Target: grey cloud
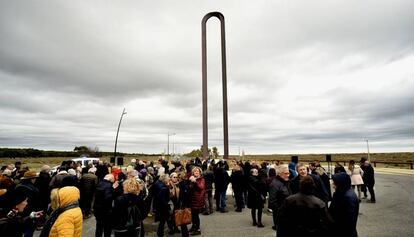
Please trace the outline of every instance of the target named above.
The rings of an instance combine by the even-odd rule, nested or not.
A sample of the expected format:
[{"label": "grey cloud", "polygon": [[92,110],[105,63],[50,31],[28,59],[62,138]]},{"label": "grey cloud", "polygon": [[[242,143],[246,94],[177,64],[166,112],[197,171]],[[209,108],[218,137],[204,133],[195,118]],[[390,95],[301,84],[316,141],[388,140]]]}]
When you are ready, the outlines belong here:
[{"label": "grey cloud", "polygon": [[[83,143],[106,150],[112,150],[118,119],[123,107],[128,111],[121,130],[120,149],[133,152],[158,152],[165,149],[167,131],[178,133],[174,138],[184,151],[198,148],[201,141],[201,17],[209,11],[218,10],[224,13],[226,20],[229,120],[230,143],[232,151],[239,146],[249,152],[270,153],[291,151],[350,150],[360,149],[361,140],[368,137],[383,150],[408,149],[413,146],[413,96],[412,71],[407,67],[412,63],[414,33],[412,29],[414,3],[401,0],[392,3],[371,0],[362,2],[324,1],[298,4],[285,2],[232,2],[212,1],[200,3],[185,1],[176,4],[129,1],[103,3],[78,1],[66,2],[17,1],[0,3],[0,112],[1,126],[0,145],[68,149]],[[210,144],[222,146],[222,124],[221,79],[218,20],[208,22],[209,102],[209,126]],[[342,80],[350,80],[357,75],[364,83],[363,72],[377,69],[383,73],[387,67],[394,71],[386,76],[395,77],[395,85],[384,88],[369,88],[339,85]],[[306,79],[334,77],[339,84],[326,89],[320,84],[304,83]],[[405,75],[395,70],[407,71]]]}]

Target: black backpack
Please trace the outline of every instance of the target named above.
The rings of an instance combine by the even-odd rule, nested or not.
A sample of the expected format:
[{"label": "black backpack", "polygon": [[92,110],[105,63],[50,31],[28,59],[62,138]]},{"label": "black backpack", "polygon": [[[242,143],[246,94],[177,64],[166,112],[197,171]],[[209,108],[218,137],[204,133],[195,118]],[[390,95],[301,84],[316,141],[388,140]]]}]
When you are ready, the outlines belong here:
[{"label": "black backpack", "polygon": [[127,214],[127,221],[125,225],[125,228],[128,230],[132,230],[137,229],[139,228],[141,223],[142,217],[141,213],[137,205],[133,204],[129,206],[128,205]]}]

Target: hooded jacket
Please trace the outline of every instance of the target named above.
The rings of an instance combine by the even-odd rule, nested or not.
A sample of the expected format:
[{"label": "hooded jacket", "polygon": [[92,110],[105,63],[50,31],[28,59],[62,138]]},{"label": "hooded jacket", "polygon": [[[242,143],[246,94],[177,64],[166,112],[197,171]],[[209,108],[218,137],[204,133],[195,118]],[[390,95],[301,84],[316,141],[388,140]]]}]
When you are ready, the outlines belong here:
[{"label": "hooded jacket", "polygon": [[[49,237],[81,237],[82,235],[83,216],[82,215],[81,208],[77,207],[72,209],[67,210],[60,214],[56,221],[53,225],[50,232]],[[80,197],[80,193],[78,188],[71,186],[61,188],[58,192],[59,196],[59,201],[60,207],[64,207],[68,205],[78,201]]]},{"label": "hooded jacket", "polygon": [[329,212],[334,222],[333,229],[333,233],[335,236],[352,237],[356,237],[358,236],[356,228],[359,210],[359,200],[355,193],[351,188],[351,179],[349,175],[343,172],[334,174],[332,178],[336,188],[335,192],[333,196],[331,204],[329,208]]}]

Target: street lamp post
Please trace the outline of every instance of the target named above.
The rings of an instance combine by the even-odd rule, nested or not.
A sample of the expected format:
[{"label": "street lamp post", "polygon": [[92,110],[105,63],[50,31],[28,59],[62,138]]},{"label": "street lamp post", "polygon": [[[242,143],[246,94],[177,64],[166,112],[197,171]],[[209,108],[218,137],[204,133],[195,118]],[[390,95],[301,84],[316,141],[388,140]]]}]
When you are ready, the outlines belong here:
[{"label": "street lamp post", "polygon": [[368,139],[366,140],[367,146],[367,158],[369,162],[370,160],[370,154],[369,147],[369,143]]},{"label": "street lamp post", "polygon": [[120,119],[117,130],[116,138],[115,143],[114,154],[114,158],[116,158],[116,154],[117,146],[118,136],[122,119],[125,114],[126,114],[128,113],[124,110],[126,109],[124,108],[122,113]]},{"label": "street lamp post", "polygon": [[169,140],[170,136],[173,136],[177,134],[175,133],[169,133],[168,131],[167,135],[168,139],[167,137],[167,156],[169,156],[170,155],[169,150],[169,144],[170,144]]}]

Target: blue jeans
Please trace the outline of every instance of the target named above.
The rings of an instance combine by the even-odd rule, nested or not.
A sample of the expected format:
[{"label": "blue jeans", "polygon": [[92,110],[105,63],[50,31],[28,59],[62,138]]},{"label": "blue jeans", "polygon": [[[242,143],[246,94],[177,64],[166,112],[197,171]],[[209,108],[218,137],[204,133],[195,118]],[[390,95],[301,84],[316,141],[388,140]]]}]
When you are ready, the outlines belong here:
[{"label": "blue jeans", "polygon": [[223,191],[219,193],[220,203],[220,210],[223,211],[225,210],[226,206],[226,191]]}]

